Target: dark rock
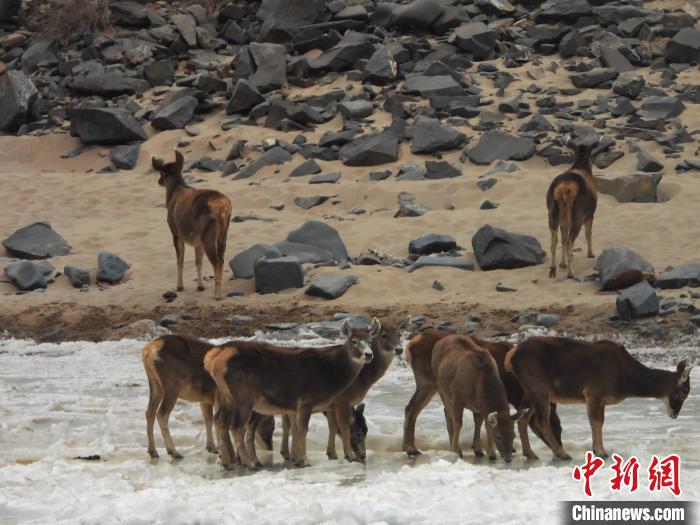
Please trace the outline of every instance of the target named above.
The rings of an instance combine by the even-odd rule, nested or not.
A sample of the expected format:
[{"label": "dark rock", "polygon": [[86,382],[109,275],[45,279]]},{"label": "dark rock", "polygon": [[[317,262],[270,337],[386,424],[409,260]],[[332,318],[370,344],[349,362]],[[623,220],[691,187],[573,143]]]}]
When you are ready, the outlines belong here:
[{"label": "dark rock", "polygon": [[282,88],[287,85],[286,68],[286,47],[279,44],[261,43],[263,44],[251,43],[248,48],[256,66],[256,72],[248,78],[252,84],[256,86],[261,93],[265,93]]},{"label": "dark rock", "polygon": [[645,85],[645,80],[643,76],[634,72],[626,72],[621,74],[620,74],[613,84],[613,90],[617,93],[626,97],[633,99],[637,98],[640,94]]},{"label": "dark rock", "polygon": [[260,32],[260,40],[266,42],[285,42],[290,40],[301,28],[312,24],[320,19],[324,11],[324,0],[299,0],[292,2],[285,0],[263,0],[255,16],[263,23]]},{"label": "dark rock", "polygon": [[337,132],[327,131],[319,140],[318,146],[322,147],[343,146],[351,141],[357,133],[357,130],[353,129]]},{"label": "dark rock", "polygon": [[680,98],[673,97],[653,96],[651,97],[647,97],[642,101],[641,110],[646,118],[656,119],[654,118],[667,119],[680,115],[684,111],[685,106]]},{"label": "dark rock", "polygon": [[275,246],[264,244],[256,244],[237,254],[229,261],[229,265],[235,278],[251,279],[255,276],[254,268],[257,261],[261,259],[275,259],[283,257],[283,253]]},{"label": "dark rock", "polygon": [[114,253],[103,251],[98,254],[98,259],[96,280],[99,282],[116,283],[120,282],[124,277],[124,275],[129,266],[123,259]]},{"label": "dark rock", "polygon": [[426,169],[425,178],[430,180],[434,180],[457,177],[462,175],[462,170],[446,161],[426,161],[425,164]]},{"label": "dark rock", "polygon": [[489,200],[486,200],[481,204],[480,209],[484,210],[495,209],[499,206],[498,205]]},{"label": "dark rock", "polygon": [[658,313],[659,309],[659,299],[653,287],[646,281],[642,281],[624,290],[616,301],[616,308],[621,318],[628,321],[634,319],[654,315]]},{"label": "dark rock", "polygon": [[645,260],[641,256],[624,246],[617,246],[605,249],[597,259],[597,267],[599,274],[599,278],[602,290],[609,290],[626,288],[654,276],[654,268]]},{"label": "dark rock", "polygon": [[575,22],[582,18],[593,16],[593,10],[590,3],[586,0],[548,0],[540,6],[540,7],[534,14],[534,19],[536,23],[559,23],[564,21]]},{"label": "dark rock", "polygon": [[89,286],[90,282],[90,274],[89,270],[86,266],[78,265],[66,265],[64,268],[64,273],[70,281],[73,287],[77,288],[81,288],[85,286]]},{"label": "dark rock", "polygon": [[345,119],[354,120],[359,120],[369,116],[373,113],[374,107],[370,101],[358,99],[359,100],[351,100],[343,101],[338,104],[338,108]]},{"label": "dark rock", "polygon": [[313,58],[309,60],[309,68],[314,71],[322,71],[327,70],[338,71],[351,66],[356,62],[361,59],[370,57],[374,52],[374,48],[368,35],[363,34],[352,31],[348,31],[343,37],[341,41],[337,44],[317,57]]},{"label": "dark rock", "polygon": [[457,249],[457,244],[455,239],[451,236],[438,234],[429,234],[410,241],[409,246],[409,254],[418,255],[428,255],[434,253],[448,252]]},{"label": "dark rock", "polygon": [[136,93],[141,93],[150,88],[149,83],[143,80],[126,76],[118,73],[105,73],[107,74],[91,75],[76,78],[68,85],[72,90],[81,95],[95,95],[107,98],[111,98],[121,95],[132,95]]},{"label": "dark rock", "polygon": [[542,326],[546,328],[550,328],[560,323],[560,316],[553,314],[539,314],[536,321],[537,325]]},{"label": "dark rock", "polygon": [[8,21],[18,14],[21,7],[21,0],[0,0],[0,21]]},{"label": "dark rock", "polygon": [[6,131],[15,132],[24,124],[28,122],[30,117],[30,109],[38,97],[38,93],[32,81],[23,73],[19,71],[11,70],[0,75],[0,131]]},{"label": "dark rock", "polygon": [[485,225],[480,228],[472,238],[472,245],[476,259],[482,270],[507,269],[519,268],[541,264],[544,257],[544,253],[537,239],[531,236],[507,232],[506,230],[489,225]]},{"label": "dark rock", "polygon": [[22,66],[22,71],[27,74],[34,73],[38,69],[44,67],[55,67],[58,63],[58,59],[55,53],[56,47],[56,42],[52,39],[43,39],[35,42],[23,53],[21,58]]},{"label": "dark rock", "polygon": [[289,176],[292,177],[311,175],[320,173],[322,171],[320,167],[314,159],[308,159],[292,171]]},{"label": "dark rock", "polygon": [[499,292],[517,292],[517,289],[503,285],[501,282],[498,282],[496,286],[496,291]]},{"label": "dark rock", "polygon": [[71,135],[79,137],[84,144],[122,144],[134,141],[142,141],[147,139],[147,135],[128,110],[120,108],[89,108],[85,107],[72,109],[69,113],[71,121]]},{"label": "dark rock", "polygon": [[652,173],[661,171],[663,168],[663,164],[656,160],[653,156],[640,146],[637,146],[637,170],[646,173]]},{"label": "dark rock", "polygon": [[297,229],[290,232],[287,237],[287,241],[294,243],[316,247],[331,253],[334,260],[339,262],[348,260],[348,252],[339,234],[336,229],[323,222],[316,220],[307,221]]},{"label": "dark rock", "polygon": [[341,148],[339,152],[339,156],[343,163],[348,166],[371,166],[398,161],[398,142],[395,134],[387,131],[382,132],[361,136],[355,139]]},{"label": "dark rock", "polygon": [[198,105],[197,98],[190,96],[183,96],[159,109],[153,116],[151,122],[152,126],[156,129],[164,131],[164,130],[181,129],[185,127],[193,118],[195,109]]},{"label": "dark rock", "polygon": [[620,51],[609,45],[601,45],[600,52],[600,57],[602,62],[605,67],[614,69],[620,73],[627,72],[631,72],[635,70],[635,68]]},{"label": "dark rock", "polygon": [[601,193],[614,196],[618,202],[637,202],[652,203],[658,201],[658,184],[662,178],[662,174],[651,174],[640,173],[636,174],[595,176],[598,188]]},{"label": "dark rock", "polygon": [[673,38],[668,41],[666,45],[665,54],[667,61],[673,63],[691,63],[700,61],[700,30],[690,27],[686,27],[677,32]]},{"label": "dark rock", "polygon": [[286,150],[278,146],[275,146],[262,154],[257,159],[240,171],[234,175],[234,180],[237,180],[251,177],[262,168],[269,165],[278,165],[290,161],[292,157]]},{"label": "dark rock", "polygon": [[115,146],[110,152],[109,157],[111,161],[117,169],[126,170],[133,170],[138,160],[140,149],[140,144],[130,144],[132,145]]},{"label": "dark rock", "polygon": [[700,286],[700,263],[689,263],[666,271],[656,278],[655,283],[655,287],[663,289],[677,289],[689,286],[695,287]]},{"label": "dark rock", "polygon": [[533,140],[527,138],[514,136],[498,130],[489,130],[483,134],[477,145],[468,150],[467,154],[469,158],[473,163],[483,165],[490,164],[492,161],[500,159],[505,160],[526,160],[533,156],[535,152],[535,146]]},{"label": "dark rock", "polygon": [[432,288],[438,291],[444,291],[445,287],[444,286],[440,281],[435,280],[432,285]]},{"label": "dark rock", "polygon": [[488,178],[477,181],[477,186],[481,191],[485,191],[491,188],[496,185],[497,181],[497,179],[493,178]]},{"label": "dark rock", "polygon": [[289,256],[272,259],[262,259],[257,261],[254,266],[254,272],[256,292],[260,294],[273,293],[279,292],[291,288],[299,288],[303,287],[303,274],[301,264],[298,258]]},{"label": "dark rock", "polygon": [[25,259],[44,259],[53,257],[66,255],[70,253],[71,247],[59,234],[54,231],[48,222],[35,222],[16,231],[2,242],[3,245],[9,254]]},{"label": "dark rock", "polygon": [[316,184],[329,183],[331,184],[336,183],[340,180],[341,176],[341,172],[332,172],[325,174],[317,175],[311,178],[309,181],[310,184]]},{"label": "dark rock", "polygon": [[571,74],[570,79],[576,88],[594,88],[600,85],[615,79],[619,74],[617,70],[610,68],[595,68],[589,71]]},{"label": "dark rock", "polygon": [[429,28],[434,22],[438,20],[443,13],[443,6],[436,0],[416,0],[406,5],[387,2],[378,3],[370,18],[372,24],[386,28],[399,27],[404,27]]},{"label": "dark rock", "polygon": [[391,175],[391,171],[387,170],[383,171],[376,172],[378,171],[370,172],[369,175],[369,180],[374,181],[380,181],[388,179]]},{"label": "dark rock", "polygon": [[586,46],[586,42],[582,35],[575,29],[569,32],[561,38],[558,48],[561,58],[567,58],[576,55],[579,49]]},{"label": "dark rock", "polygon": [[189,48],[197,48],[197,25],[195,19],[190,14],[176,14],[172,15],[171,19],[175,27],[178,31]]},{"label": "dark rock", "polygon": [[392,83],[397,79],[398,71],[397,64],[388,46],[380,46],[369,59],[365,65],[363,72],[365,80],[372,84],[382,86]]},{"label": "dark rock", "polygon": [[465,95],[465,90],[452,76],[448,75],[431,76],[420,74],[408,75],[402,87],[403,92],[409,94],[420,94],[422,97],[430,99],[434,97],[452,97]]},{"label": "dark rock", "polygon": [[465,142],[466,136],[453,127],[441,124],[439,120],[430,118],[419,118],[414,128],[413,132],[411,150],[412,153],[434,153],[438,151],[445,151],[457,149]]},{"label": "dark rock", "polygon": [[452,256],[427,256],[425,255],[418,258],[415,263],[409,267],[408,271],[412,272],[418,269],[426,267],[450,267],[470,271],[474,271],[474,265],[472,261],[463,258]]},{"label": "dark rock", "polygon": [[292,242],[284,240],[275,244],[276,247],[282,251],[283,255],[296,257],[301,263],[322,264],[332,263],[334,260],[333,254],[327,250],[311,245]]},{"label": "dark rock", "polygon": [[261,103],[265,101],[265,99],[255,87],[251,85],[246,79],[240,79],[236,84],[226,110],[228,114],[244,113]]},{"label": "dark rock", "polygon": [[4,268],[5,274],[16,288],[21,291],[29,291],[37,289],[44,289],[48,286],[46,280],[37,266],[32,261],[20,261],[9,265]]},{"label": "dark rock", "polygon": [[455,29],[452,38],[456,46],[463,50],[472,54],[475,60],[487,60],[495,57],[496,39],[496,33],[482,22],[470,22]]},{"label": "dark rock", "polygon": [[326,202],[331,196],[313,196],[311,197],[296,197],[293,202],[298,206],[302,208],[307,210],[320,205]]},{"label": "dark rock", "polygon": [[170,85],[174,81],[176,63],[172,60],[157,60],[144,65],[144,76],[152,86]]},{"label": "dark rock", "polygon": [[349,287],[355,284],[358,280],[356,276],[352,275],[343,275],[335,273],[329,273],[325,272],[319,274],[314,277],[306,291],[306,295],[321,297],[327,299],[335,299],[341,296],[347,291]]}]

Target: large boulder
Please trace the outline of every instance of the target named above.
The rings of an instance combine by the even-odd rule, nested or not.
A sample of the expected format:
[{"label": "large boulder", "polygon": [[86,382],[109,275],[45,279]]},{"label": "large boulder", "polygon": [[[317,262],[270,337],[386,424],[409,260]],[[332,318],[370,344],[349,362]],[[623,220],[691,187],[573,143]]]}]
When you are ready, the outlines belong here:
[{"label": "large boulder", "polygon": [[374,53],[366,63],[363,71],[364,79],[371,84],[383,86],[392,83],[397,79],[398,71],[397,64],[389,46],[380,46]]},{"label": "large boulder", "polygon": [[470,22],[455,29],[452,38],[456,46],[465,51],[472,54],[475,60],[487,60],[495,57],[496,43],[496,35],[495,31],[487,26],[482,22]]},{"label": "large boulder", "polygon": [[658,185],[663,176],[659,173],[634,173],[632,174],[624,174],[596,175],[595,178],[598,189],[601,193],[613,196],[619,202],[623,203],[630,202],[653,203],[658,201]]},{"label": "large boulder", "polygon": [[373,166],[397,161],[399,152],[398,141],[395,134],[389,131],[384,131],[378,133],[363,135],[355,139],[341,148],[339,152],[339,156],[343,163],[348,166]]},{"label": "large boulder", "polygon": [[134,118],[131,112],[122,108],[74,108],[69,113],[71,121],[70,135],[79,137],[84,144],[122,144],[134,141],[142,141],[147,139],[147,135],[141,126]]},{"label": "large boulder", "polygon": [[402,92],[409,94],[419,94],[424,98],[431,99],[434,97],[464,97],[466,93],[463,87],[451,76],[447,74],[434,76],[421,74],[408,75],[402,87]]},{"label": "large boulder", "polygon": [[437,234],[428,234],[412,240],[409,243],[409,254],[416,255],[428,255],[434,253],[448,252],[457,249],[457,243],[453,236]]},{"label": "large boulder", "polygon": [[480,228],[472,238],[472,245],[476,259],[482,270],[509,269],[521,268],[541,264],[545,254],[538,240],[532,236],[514,233],[489,225],[485,225]]},{"label": "large boulder", "polygon": [[314,58],[308,60],[309,68],[314,71],[322,71],[327,70],[338,71],[350,67],[359,60],[370,57],[374,52],[374,47],[369,36],[365,34],[352,31],[348,31],[336,45]]},{"label": "large boulder", "polygon": [[7,21],[18,14],[21,6],[21,0],[0,0],[0,21]]},{"label": "large boulder", "polygon": [[75,78],[69,85],[72,90],[81,95],[95,95],[110,98],[122,95],[132,95],[136,93],[142,93],[151,87],[147,81],[127,76],[123,74],[115,73],[107,73],[105,74],[98,74]]},{"label": "large boulder", "polygon": [[30,115],[30,109],[38,97],[38,93],[32,81],[23,73],[19,71],[12,70],[0,75],[0,130],[13,132],[18,130],[21,125],[29,121]]},{"label": "large boulder", "polygon": [[624,72],[619,75],[613,84],[613,89],[616,93],[632,99],[637,98],[640,94],[646,83],[644,76],[634,72]]},{"label": "large boulder", "polygon": [[319,20],[323,14],[325,6],[324,0],[263,0],[255,16],[262,22],[259,38],[261,42],[288,42],[302,27],[310,25]]},{"label": "large boulder", "polygon": [[457,149],[466,141],[466,135],[451,126],[441,124],[439,120],[431,118],[420,118],[413,130],[411,149],[411,153],[434,153],[438,151],[445,151]]},{"label": "large boulder", "polygon": [[669,119],[678,116],[684,111],[685,107],[680,97],[674,97],[654,96],[644,98],[640,108],[643,115],[647,118],[652,118]]},{"label": "large boulder", "polygon": [[286,68],[286,47],[279,44],[264,43],[260,44],[252,42],[249,46],[249,50],[256,67],[255,72],[249,78],[250,82],[262,93],[266,93],[275,90],[280,89],[287,85]]},{"label": "large boulder", "polygon": [[117,146],[110,151],[109,158],[116,168],[122,170],[131,170],[135,167],[139,157],[140,149],[140,143]]},{"label": "large boulder", "polygon": [[576,88],[595,88],[602,84],[612,81],[618,77],[619,73],[616,69],[610,68],[596,68],[585,72],[574,73],[570,75],[570,79]]},{"label": "large boulder", "polygon": [[[334,255],[329,251],[314,245],[292,242],[287,240],[283,240],[276,243],[274,247],[281,251],[285,257],[296,257],[302,264],[307,263],[315,264],[324,263],[329,263],[334,261]],[[296,202],[300,207],[307,209],[302,203]],[[313,196],[308,199],[314,199]]]},{"label": "large boulder", "polygon": [[339,234],[336,229],[318,220],[312,220],[306,222],[296,229],[290,232],[287,236],[287,240],[294,243],[313,246],[326,250],[331,253],[336,261],[346,261],[348,257],[347,249]]},{"label": "large boulder", "polygon": [[282,257],[274,259],[261,259],[256,262],[254,268],[256,292],[260,294],[274,293],[291,288],[299,288],[303,287],[303,273],[300,261],[295,257]]},{"label": "large boulder", "polygon": [[335,299],[341,296],[347,291],[349,287],[355,284],[358,280],[356,276],[352,275],[344,275],[336,273],[325,272],[315,275],[306,291],[306,295],[321,297],[325,299]]},{"label": "large boulder", "polygon": [[418,258],[408,269],[409,273],[422,268],[428,267],[451,268],[455,268],[468,271],[474,271],[474,263],[470,260],[461,257],[438,255],[440,256],[424,255]]},{"label": "large boulder", "polygon": [[129,265],[119,256],[111,252],[103,251],[98,254],[98,258],[96,280],[100,282],[111,283],[117,283],[121,281],[129,267]]},{"label": "large boulder", "polygon": [[576,22],[582,18],[593,16],[593,9],[590,3],[586,0],[546,0],[534,14],[534,19],[536,23],[549,23],[556,24],[567,21],[570,22]]},{"label": "large boulder", "polygon": [[153,116],[151,120],[151,124],[155,129],[163,131],[167,130],[182,129],[192,120],[195,110],[199,103],[195,97],[191,96],[184,96],[176,99],[172,102],[161,107]]},{"label": "large boulder", "polygon": [[655,287],[663,289],[677,289],[689,286],[695,287],[700,286],[700,263],[689,263],[666,271],[656,278],[655,283]]},{"label": "large boulder", "polygon": [[428,28],[443,15],[444,9],[442,4],[437,0],[414,0],[413,2],[403,5],[397,3],[383,2],[379,2],[372,14],[370,21],[373,24],[387,28],[400,27]]},{"label": "large boulder", "polygon": [[616,301],[616,307],[619,314],[623,319],[628,320],[654,315],[659,312],[659,299],[653,287],[646,281],[642,281],[624,290],[618,297]]},{"label": "large boulder", "polygon": [[643,280],[647,280],[654,277],[654,267],[634,251],[625,246],[616,246],[614,247],[605,249],[599,256],[597,260],[597,265],[601,287],[604,290],[620,289],[629,287]]},{"label": "large boulder", "polygon": [[665,51],[665,55],[668,62],[679,63],[690,63],[700,61],[700,30],[690,27],[686,27],[677,32],[674,37],[667,42]]},{"label": "large boulder", "polygon": [[16,231],[1,243],[10,254],[25,259],[44,259],[53,257],[66,255],[70,253],[71,247],[59,234],[54,231],[48,222],[35,222]]},{"label": "large boulder", "polygon": [[236,84],[226,110],[228,114],[245,113],[257,105],[265,101],[265,99],[257,89],[248,80],[240,79]]},{"label": "large boulder", "polygon": [[240,171],[234,176],[234,180],[237,180],[251,177],[262,168],[269,165],[278,165],[290,161],[292,157],[286,150],[278,146],[275,146],[265,152],[250,164]]},{"label": "large boulder", "polygon": [[535,152],[534,140],[523,137],[517,137],[498,130],[489,130],[483,134],[478,143],[472,148],[467,151],[467,155],[474,164],[485,165],[489,164],[495,160],[526,160],[533,156]]},{"label": "large boulder", "polygon": [[20,291],[29,291],[47,287],[47,281],[37,265],[30,261],[25,260],[8,265],[4,269],[6,275],[13,285]]},{"label": "large boulder", "polygon": [[193,48],[197,48],[197,26],[196,21],[192,15],[184,13],[179,13],[172,15],[171,19],[175,27],[188,47]]},{"label": "large boulder", "polygon": [[283,257],[283,254],[277,247],[265,244],[256,244],[237,254],[229,261],[229,265],[235,278],[249,279],[254,277],[255,273],[255,264],[258,260],[265,259],[273,259]]}]

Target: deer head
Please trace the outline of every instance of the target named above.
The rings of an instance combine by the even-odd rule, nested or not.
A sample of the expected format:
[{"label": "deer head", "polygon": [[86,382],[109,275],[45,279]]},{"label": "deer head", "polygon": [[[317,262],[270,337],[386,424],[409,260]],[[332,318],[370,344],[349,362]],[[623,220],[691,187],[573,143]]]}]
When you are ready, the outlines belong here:
[{"label": "deer head", "polygon": [[486,419],[486,423],[490,426],[493,431],[495,444],[500,454],[506,462],[512,461],[513,443],[515,437],[514,426],[514,422],[521,418],[525,414],[525,410],[519,410],[514,414],[510,416],[506,410],[490,413]]},{"label": "deer head", "polygon": [[350,440],[352,449],[357,458],[364,460],[366,457],[366,438],[368,430],[364,413],[365,404],[362,403],[352,409],[352,420],[350,428]]},{"label": "deer head", "polygon": [[184,164],[184,157],[177,149],[175,152],[175,162],[166,163],[161,159],[154,157],[152,159],[152,165],[154,169],[160,173],[158,184],[162,186],[167,186],[169,180],[177,180],[177,182],[182,181],[182,171]]},{"label": "deer head", "polygon": [[671,386],[664,399],[669,417],[674,419],[678,417],[683,404],[689,393],[690,387],[690,373],[694,366],[689,364],[689,359],[685,358],[678,363],[675,376],[676,380]]},{"label": "deer head", "polygon": [[401,344],[401,332],[398,326],[391,322],[387,322],[381,326],[381,329],[379,333],[373,341],[373,349],[390,354],[401,355],[403,351],[403,348]]},{"label": "deer head", "polygon": [[376,317],[372,320],[369,331],[363,327],[361,328],[352,326],[349,319],[346,319],[341,326],[340,335],[344,338],[352,360],[363,364],[371,362],[373,358],[373,353],[371,347],[371,340],[378,335],[381,330],[381,323]]}]

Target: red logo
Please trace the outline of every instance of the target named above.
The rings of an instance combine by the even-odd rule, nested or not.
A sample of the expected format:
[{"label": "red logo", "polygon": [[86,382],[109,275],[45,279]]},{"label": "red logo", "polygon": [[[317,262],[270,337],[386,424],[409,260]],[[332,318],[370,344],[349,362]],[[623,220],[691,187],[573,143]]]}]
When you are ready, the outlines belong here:
[{"label": "red logo", "polygon": [[590,479],[595,475],[598,470],[604,466],[604,460],[603,460],[595,456],[589,450],[586,454],[586,463],[580,467],[576,466],[573,471],[573,478],[578,481],[584,479],[584,492],[586,496],[591,497],[592,493],[590,485]]},{"label": "red logo", "polygon": [[680,456],[673,454],[661,460],[656,455],[652,456],[652,461],[648,469],[649,479],[650,483],[649,488],[650,492],[659,491],[667,487],[675,496],[680,496],[681,492],[680,483]]}]

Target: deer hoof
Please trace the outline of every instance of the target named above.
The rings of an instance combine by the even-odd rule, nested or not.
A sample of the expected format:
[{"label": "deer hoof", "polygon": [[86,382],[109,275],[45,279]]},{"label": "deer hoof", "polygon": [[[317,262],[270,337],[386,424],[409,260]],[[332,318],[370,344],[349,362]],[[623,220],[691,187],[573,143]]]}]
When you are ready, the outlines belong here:
[{"label": "deer hoof", "polygon": [[533,452],[531,451],[527,453],[523,453],[523,454],[527,459],[528,460],[537,460],[539,459],[537,455]]},{"label": "deer hoof", "polygon": [[495,453],[489,453],[489,455],[488,457],[490,461],[496,461],[497,459],[497,457]]},{"label": "deer hoof", "polygon": [[180,292],[184,291],[184,286],[178,286],[177,285],[176,290]]},{"label": "deer hoof", "polygon": [[222,467],[227,471],[233,471],[234,469],[235,468],[233,463],[229,462],[230,463],[222,463]]},{"label": "deer hoof", "polygon": [[183,457],[180,453],[173,449],[174,450],[169,450],[167,451],[170,456],[175,460],[179,460],[183,459]]},{"label": "deer hoof", "polygon": [[556,278],[556,268],[557,267],[553,266],[551,268],[550,266],[549,277],[552,278]]},{"label": "deer hoof", "polygon": [[198,285],[197,290],[199,292],[205,291],[205,287],[202,285]]},{"label": "deer hoof", "polygon": [[219,301],[223,300],[223,296],[219,296],[215,297],[216,302],[217,301]]},{"label": "deer hoof", "polygon": [[158,459],[159,457],[159,456],[158,452],[154,449],[149,449],[148,452],[149,456],[153,459]]},{"label": "deer hoof", "polygon": [[209,445],[206,447],[206,451],[213,454],[217,454],[218,452],[217,447],[213,445]]},{"label": "deer hoof", "polygon": [[605,459],[609,457],[608,453],[604,450],[600,449],[602,450],[596,451],[594,450],[595,455],[600,458],[603,459]]},{"label": "deer hoof", "polygon": [[557,456],[558,459],[562,460],[567,461],[572,459],[570,455],[568,453],[564,452],[563,452],[558,455]]},{"label": "deer hoof", "polygon": [[560,262],[559,267],[565,269],[563,268],[567,268],[567,264],[565,263],[561,263]]},{"label": "deer hoof", "polygon": [[476,449],[474,449],[474,455],[477,457],[483,457],[484,455],[484,453],[482,449],[478,448]]},{"label": "deer hoof", "polygon": [[593,253],[589,253],[587,256],[587,257],[593,259],[591,258],[595,258],[595,255]]},{"label": "deer hoof", "polygon": [[336,460],[338,459],[337,454],[336,452],[327,452],[327,456],[329,460]]},{"label": "deer hoof", "polygon": [[416,457],[422,455],[422,452],[417,449],[410,449],[406,451],[406,452],[409,457]]}]

